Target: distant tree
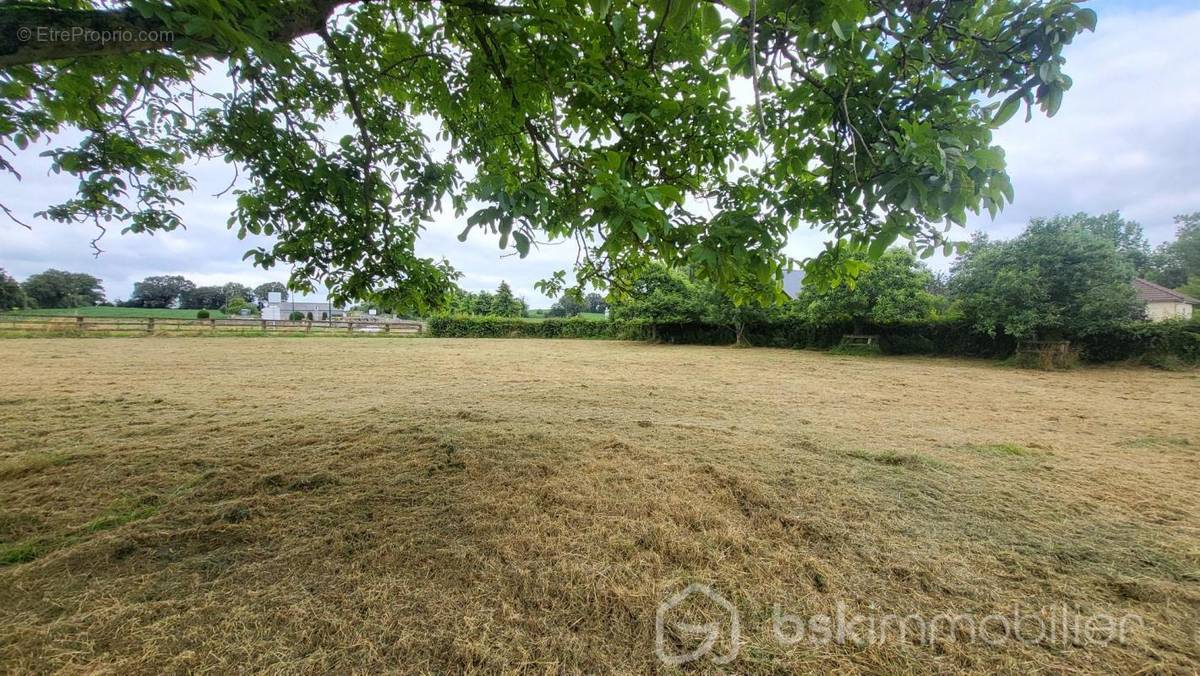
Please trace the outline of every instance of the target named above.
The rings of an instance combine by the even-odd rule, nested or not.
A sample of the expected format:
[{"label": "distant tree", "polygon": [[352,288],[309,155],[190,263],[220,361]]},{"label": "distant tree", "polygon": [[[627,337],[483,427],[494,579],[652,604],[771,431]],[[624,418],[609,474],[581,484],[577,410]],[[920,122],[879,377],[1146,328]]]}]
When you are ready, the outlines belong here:
[{"label": "distant tree", "polygon": [[506,317],[522,317],[527,311],[524,301],[516,298],[506,281],[502,281],[492,299],[490,314],[495,316]]},{"label": "distant tree", "polygon": [[584,312],[598,314],[602,314],[606,313],[608,308],[604,296],[595,292],[587,294],[583,299],[584,307]]},{"label": "distant tree", "polygon": [[878,260],[870,261],[866,251],[845,252],[847,269],[858,272],[855,278],[832,288],[805,286],[796,300],[801,312],[809,321],[819,324],[851,322],[856,333],[864,332],[866,323],[883,324],[930,320],[935,314],[939,300],[928,290],[934,283],[934,276],[908,249],[894,248],[886,251]]},{"label": "distant tree", "polygon": [[1148,278],[1152,281],[1172,289],[1177,289],[1189,284],[1190,277],[1200,277],[1200,211],[1174,217],[1177,228],[1175,240],[1160,245],[1151,257],[1151,268]]},{"label": "distant tree", "polygon": [[1129,264],[1135,274],[1139,276],[1145,275],[1150,268],[1151,256],[1151,249],[1145,237],[1142,226],[1137,222],[1123,219],[1118,210],[1094,216],[1082,212],[1069,216],[1059,215],[1045,220],[1045,223],[1059,227],[1079,226],[1112,243],[1120,256]]},{"label": "distant tree", "polygon": [[951,291],[957,306],[976,330],[994,335],[1001,332],[1019,338],[1059,339],[1091,331],[1138,316],[1141,311],[1130,283],[1134,273],[1133,266],[1119,251],[1112,240],[1081,224],[1055,219],[1035,219],[1022,235],[1012,240],[992,242],[982,238],[971,246],[969,255],[961,257],[952,268]]},{"label": "distant tree", "polygon": [[703,290],[682,273],[659,264],[651,266],[636,279],[628,290],[623,291],[610,307],[613,319],[644,319],[651,323],[652,338],[657,339],[657,324],[683,324],[700,322],[705,318],[707,298]]},{"label": "distant tree", "polygon": [[223,287],[215,286],[202,286],[183,292],[180,298],[180,307],[188,309],[216,309],[225,305],[228,297]]},{"label": "distant tree", "polygon": [[240,296],[233,296],[227,300],[225,304],[220,308],[223,313],[231,315],[235,315],[240,313],[242,309],[250,308],[252,314],[258,314],[258,308],[250,303],[244,298]]},{"label": "distant tree", "polygon": [[261,303],[265,303],[268,298],[268,294],[272,292],[277,292],[281,294],[281,299],[285,301],[289,298],[287,288],[283,283],[277,282],[268,282],[259,285],[253,289],[253,296],[254,300]]},{"label": "distant tree", "polygon": [[578,296],[567,291],[552,305],[547,314],[552,317],[573,317],[585,311],[586,305]]},{"label": "distant tree", "polygon": [[229,282],[221,286],[227,300],[236,296],[244,299],[248,302],[253,303],[257,300],[253,290],[248,286],[235,282]]},{"label": "distant tree", "polygon": [[32,275],[22,283],[22,288],[32,305],[42,308],[64,308],[93,306],[105,300],[101,280],[91,275],[83,273],[74,273],[52,269],[43,272]]},{"label": "distant tree", "polygon": [[155,308],[167,308],[175,306],[183,296],[196,288],[194,283],[179,275],[163,275],[161,276],[150,276],[139,282],[135,283],[130,302],[132,307]]},{"label": "distant tree", "polygon": [[4,269],[0,268],[0,311],[15,309],[22,309],[28,306],[28,298],[18,282],[5,271]]}]

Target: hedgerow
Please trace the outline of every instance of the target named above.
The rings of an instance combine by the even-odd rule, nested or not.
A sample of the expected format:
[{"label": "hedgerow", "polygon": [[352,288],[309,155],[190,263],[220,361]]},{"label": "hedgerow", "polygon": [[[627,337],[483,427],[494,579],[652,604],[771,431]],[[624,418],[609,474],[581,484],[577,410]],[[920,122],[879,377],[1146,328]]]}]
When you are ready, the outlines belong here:
[{"label": "hedgerow", "polygon": [[[578,318],[537,321],[483,316],[435,317],[429,321],[430,335],[438,337],[489,338],[578,338],[649,341],[676,344],[725,345],[735,343],[733,327],[701,322],[675,323],[655,323],[644,320],[597,321]],[[1106,330],[1070,337],[1083,361],[1094,363],[1133,360],[1176,359],[1186,364],[1200,364],[1200,322],[1171,321],[1158,323],[1130,322],[1110,327]],[[913,354],[1007,358],[1015,353],[1018,340],[1001,332],[994,336],[977,332],[963,321],[933,321],[908,324],[865,325],[863,333],[879,336],[882,353],[894,355]],[[827,349],[836,346],[844,335],[855,332],[850,323],[816,325],[796,317],[750,324],[745,332],[753,346]]]}]

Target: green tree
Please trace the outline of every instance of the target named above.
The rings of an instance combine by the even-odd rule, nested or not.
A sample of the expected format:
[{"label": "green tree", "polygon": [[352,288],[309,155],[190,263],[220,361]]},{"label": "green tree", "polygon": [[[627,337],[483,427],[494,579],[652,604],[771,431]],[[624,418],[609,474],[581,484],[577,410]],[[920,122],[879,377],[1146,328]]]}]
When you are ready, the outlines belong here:
[{"label": "green tree", "polygon": [[180,275],[149,276],[141,281],[135,283],[132,295],[127,304],[132,307],[155,308],[166,308],[173,307],[187,294],[195,290],[195,284]]},{"label": "green tree", "polygon": [[1177,289],[1189,284],[1190,277],[1200,277],[1200,212],[1175,216],[1177,228],[1175,240],[1160,245],[1155,251],[1151,259],[1151,269],[1148,275],[1150,280],[1169,288]]},{"label": "green tree", "polygon": [[67,308],[92,306],[105,302],[101,279],[85,273],[74,273],[53,269],[49,269],[43,272],[32,275],[23,282],[21,286],[31,304],[40,308]]},{"label": "green tree", "polygon": [[205,286],[194,288],[181,293],[180,300],[180,307],[188,309],[216,309],[225,305],[228,297],[224,288],[217,286]]},{"label": "green tree", "polygon": [[486,314],[503,317],[521,317],[527,315],[527,309],[523,300],[516,298],[506,281],[502,281],[492,299],[490,311]]},{"label": "green tree", "polygon": [[616,320],[643,319],[651,323],[652,338],[657,340],[657,324],[685,324],[701,322],[705,319],[708,299],[704,290],[679,271],[670,269],[661,263],[649,267],[635,280],[630,288],[623,291],[610,306],[611,316]]},{"label": "green tree", "polygon": [[815,324],[853,323],[855,333],[862,333],[867,323],[880,324],[926,321],[935,317],[938,298],[928,290],[935,285],[935,278],[908,249],[893,248],[884,253],[878,260],[870,261],[868,255],[861,251],[846,253],[849,268],[859,270],[857,277],[832,288],[805,286],[795,301],[804,317]]},{"label": "green tree", "polygon": [[266,302],[268,298],[268,294],[272,292],[277,292],[281,294],[281,300],[286,301],[288,298],[287,286],[279,282],[267,282],[258,286],[253,289],[253,298],[260,302]]},{"label": "green tree", "polygon": [[598,314],[602,314],[606,313],[608,308],[604,296],[595,292],[587,294],[583,299],[584,307],[584,312]]},{"label": "green tree", "polygon": [[1123,219],[1118,210],[1094,216],[1081,212],[1068,216],[1058,215],[1046,220],[1047,223],[1062,227],[1079,226],[1104,239],[1112,242],[1117,251],[1137,275],[1144,275],[1149,270],[1151,259],[1151,252],[1149,244],[1144,235],[1143,228],[1138,222]]},{"label": "green tree", "polygon": [[976,330],[994,335],[1002,333],[1019,338],[1062,339],[1096,330],[1138,316],[1141,310],[1131,285],[1134,269],[1121,255],[1112,241],[1079,224],[1058,220],[1034,219],[1022,235],[1012,240],[993,242],[981,239],[972,245],[969,255],[960,258],[952,268],[951,291],[959,309]]},{"label": "green tree", "polygon": [[0,311],[15,309],[22,309],[28,307],[28,298],[18,282],[5,271],[4,269],[0,268]]},{"label": "green tree", "polygon": [[[467,220],[463,235],[496,238],[501,248],[526,257],[540,239],[570,239],[582,246],[573,284],[627,284],[657,260],[737,295],[739,278],[774,279],[792,262],[783,251],[789,232],[803,223],[822,224],[830,247],[806,265],[809,285],[836,281],[843,273],[837,241],[880,254],[902,235],[928,251],[947,245],[944,222],[964,223],[967,212],[996,211],[1013,198],[1002,150],[993,144],[993,130],[1022,109],[1054,115],[1072,81],[1064,71],[1063,48],[1097,23],[1096,13],[1072,0],[810,0],[803,3],[736,0],[503,0],[273,0],[215,4],[196,0],[80,0],[70,3],[8,2],[0,12],[0,146],[34,154],[49,136],[51,170],[78,179],[76,195],[39,213],[54,222],[117,222],[133,233],[173,230],[183,224],[175,208],[193,183],[185,168],[197,156],[220,156],[237,166],[242,177],[231,222],[238,235],[269,234],[276,243],[248,252],[258,266],[289,265],[292,288],[309,292],[322,281],[335,301],[386,295],[389,306],[420,309],[444,303],[454,280],[450,265],[414,253],[425,222],[447,201]],[[96,41],[81,36],[128,31],[154,39]],[[755,102],[748,107],[730,95],[731,86],[749,81]],[[21,41],[18,36],[49,29],[65,39]],[[555,274],[538,288],[555,296],[567,278]],[[337,135],[348,119],[352,133]]]},{"label": "green tree", "polygon": [[248,286],[235,282],[228,282],[222,286],[222,290],[226,298],[240,297],[247,301],[252,303],[259,299],[255,295],[253,290]]},{"label": "green tree", "polygon": [[566,292],[552,305],[547,314],[552,317],[573,317],[585,311],[586,306],[576,293]]}]

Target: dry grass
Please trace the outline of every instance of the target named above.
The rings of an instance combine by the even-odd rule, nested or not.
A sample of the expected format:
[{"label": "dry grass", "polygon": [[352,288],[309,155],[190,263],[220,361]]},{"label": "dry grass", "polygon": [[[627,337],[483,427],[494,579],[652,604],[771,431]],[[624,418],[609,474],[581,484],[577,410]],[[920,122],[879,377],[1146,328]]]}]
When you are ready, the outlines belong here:
[{"label": "dry grass", "polygon": [[[0,341],[0,669],[7,671],[348,671],[411,670],[654,671],[655,606],[690,582],[710,583],[739,607],[743,629],[738,671],[949,672],[1195,671],[1200,668],[1200,426],[1195,417],[1198,375],[1113,368],[1041,373],[952,360],[851,358],[796,351],[663,346],[587,341],[177,339]],[[829,613],[839,601],[858,613],[986,613],[1067,606],[1081,613],[1139,614],[1146,624],[1123,644],[1100,647],[952,641],[781,646],[770,637],[773,605],[793,614]]]}]

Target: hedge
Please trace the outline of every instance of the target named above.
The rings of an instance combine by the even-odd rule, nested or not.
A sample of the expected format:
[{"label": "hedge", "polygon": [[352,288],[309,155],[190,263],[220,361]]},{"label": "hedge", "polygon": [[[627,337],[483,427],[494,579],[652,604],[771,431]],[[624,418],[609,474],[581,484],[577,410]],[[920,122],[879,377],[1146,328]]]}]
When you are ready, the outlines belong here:
[{"label": "hedge", "polygon": [[642,340],[648,337],[646,330],[647,325],[640,321],[599,321],[577,318],[528,321],[522,319],[487,316],[453,316],[431,318],[428,323],[430,335],[437,337],[503,338],[580,338],[634,340]]},{"label": "hedge", "polygon": [[[677,344],[727,345],[736,341],[732,327],[703,323],[676,323],[654,324],[643,320],[597,321],[578,318],[535,321],[483,316],[436,317],[429,321],[430,335],[440,337],[507,338],[580,338],[652,341]],[[1200,321],[1131,322],[1071,338],[1082,359],[1094,363],[1169,356],[1188,364],[1200,364]],[[1018,340],[1003,334],[992,336],[974,331],[967,323],[956,321],[937,321],[911,324],[866,325],[862,333],[880,336],[880,348],[886,354],[922,354],[1005,358],[1014,354]],[[851,324],[816,325],[796,319],[750,324],[745,333],[752,345],[795,348],[831,348],[839,343],[843,335],[855,332]]]}]

